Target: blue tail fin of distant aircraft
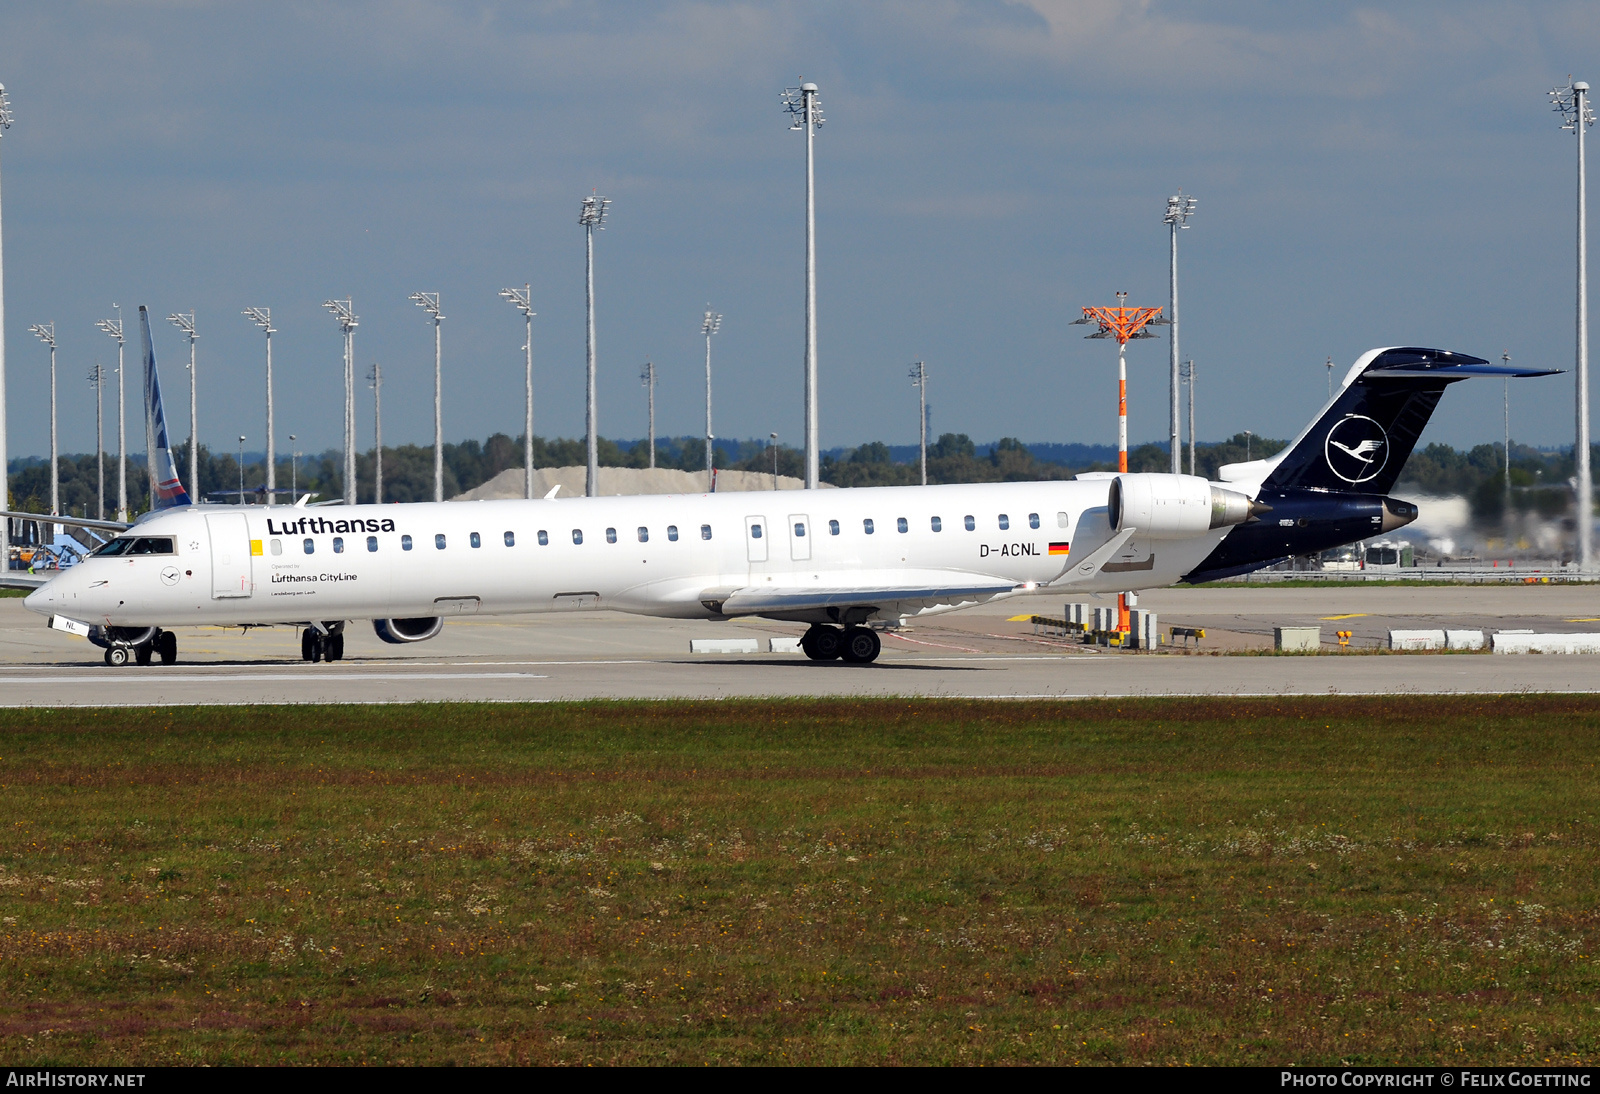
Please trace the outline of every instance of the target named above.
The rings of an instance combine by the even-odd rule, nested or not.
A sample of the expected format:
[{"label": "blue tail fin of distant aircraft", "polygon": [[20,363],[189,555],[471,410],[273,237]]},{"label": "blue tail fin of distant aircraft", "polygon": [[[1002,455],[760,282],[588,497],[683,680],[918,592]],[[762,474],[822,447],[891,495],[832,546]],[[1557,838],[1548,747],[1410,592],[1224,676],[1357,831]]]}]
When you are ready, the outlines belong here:
[{"label": "blue tail fin of distant aircraft", "polygon": [[180,481],[172,453],[166,424],[158,371],[147,309],[142,304],[139,308],[144,350],[144,384],[148,473],[150,477],[152,511],[190,505],[192,500]]}]

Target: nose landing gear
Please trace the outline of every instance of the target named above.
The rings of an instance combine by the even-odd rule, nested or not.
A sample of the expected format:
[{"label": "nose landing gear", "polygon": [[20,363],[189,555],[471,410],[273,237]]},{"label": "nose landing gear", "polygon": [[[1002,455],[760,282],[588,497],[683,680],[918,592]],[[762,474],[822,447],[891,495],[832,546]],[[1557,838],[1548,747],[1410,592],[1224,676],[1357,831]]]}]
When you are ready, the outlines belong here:
[{"label": "nose landing gear", "polygon": [[867,664],[876,660],[881,651],[881,642],[876,632],[867,627],[853,626],[842,629],[820,624],[811,626],[801,640],[801,648],[810,659],[818,661],[841,659],[848,663]]},{"label": "nose landing gear", "polygon": [[116,666],[126,665],[131,659],[140,665],[148,665],[157,657],[162,665],[171,665],[177,662],[177,645],[175,633],[153,628],[141,635],[139,641],[130,641],[126,633],[114,628],[108,628],[105,637],[108,641],[104,657],[106,664]]}]

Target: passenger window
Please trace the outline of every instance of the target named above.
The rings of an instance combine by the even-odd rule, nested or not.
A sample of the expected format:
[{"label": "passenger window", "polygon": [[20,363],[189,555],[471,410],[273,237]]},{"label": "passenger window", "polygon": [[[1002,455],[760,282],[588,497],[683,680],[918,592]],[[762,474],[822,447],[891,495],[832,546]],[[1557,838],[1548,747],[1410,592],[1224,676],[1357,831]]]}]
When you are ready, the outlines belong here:
[{"label": "passenger window", "polygon": [[840,523],[836,520],[831,520],[828,522],[830,534],[836,536],[840,534]]},{"label": "passenger window", "polygon": [[344,542],[342,537],[334,537],[333,541],[332,541],[334,553],[343,553],[344,549]]},{"label": "passenger window", "polygon": [[576,545],[581,545],[583,541],[583,535],[580,529],[573,529],[572,534],[573,543]]},{"label": "passenger window", "polygon": [[1066,512],[1057,512],[1057,526],[1064,529],[1069,527],[1069,514]]},{"label": "passenger window", "polygon": [[902,517],[897,519],[897,530],[901,533],[908,533],[908,523],[907,518]]},{"label": "passenger window", "polygon": [[547,546],[549,542],[549,538],[546,530],[539,530],[537,534],[537,541],[540,546]]},{"label": "passenger window", "polygon": [[411,535],[402,535],[401,539],[402,551],[411,551],[413,548],[413,541]]},{"label": "passenger window", "polygon": [[613,544],[617,542],[617,535],[615,527],[608,527],[606,530],[606,541]]},{"label": "passenger window", "polygon": [[436,549],[441,550],[446,549],[447,542],[445,534],[435,534],[435,543]]},{"label": "passenger window", "polygon": [[934,532],[940,532],[942,529],[942,522],[940,516],[932,516],[930,522],[931,530]]},{"label": "passenger window", "polygon": [[677,542],[678,538],[678,530],[676,525],[669,525],[667,529],[667,534],[669,541]]},{"label": "passenger window", "polygon": [[637,529],[638,541],[642,543],[648,542],[649,538],[649,533],[648,528],[644,526],[641,526]]},{"label": "passenger window", "polygon": [[998,518],[998,523],[999,529],[1003,531],[1009,529],[1009,515],[1001,513]]},{"label": "passenger window", "polygon": [[282,552],[282,542],[278,539],[270,539],[269,546],[270,553],[274,556],[281,556]]},{"label": "passenger window", "polygon": [[973,515],[966,515],[963,519],[964,526],[966,530],[971,531],[975,530],[975,519]]},{"label": "passenger window", "polygon": [[306,538],[303,542],[303,550],[306,555],[310,555],[314,553],[314,540],[310,538]]},{"label": "passenger window", "polygon": [[875,528],[873,520],[870,518],[863,518],[863,529],[865,534],[869,535],[874,534]]},{"label": "passenger window", "polygon": [[758,523],[751,525],[751,536],[755,539],[760,539],[763,535],[762,525]]},{"label": "passenger window", "polygon": [[701,525],[701,535],[702,539],[708,541],[712,539],[712,529],[709,524]]},{"label": "passenger window", "polygon": [[1039,514],[1035,512],[1029,514],[1029,524],[1031,529],[1039,529],[1041,525]]},{"label": "passenger window", "polygon": [[378,541],[376,536],[368,536],[366,539],[366,547],[369,552],[376,552],[378,549]]},{"label": "passenger window", "polygon": [[476,549],[481,548],[481,540],[479,532],[472,532],[469,536],[469,543],[471,548]]},{"label": "passenger window", "polygon": [[804,523],[798,522],[794,524],[794,534],[797,538],[806,536],[806,529]]},{"label": "passenger window", "polygon": [[503,539],[505,547],[515,547],[515,536],[513,532],[508,530],[503,535]]}]

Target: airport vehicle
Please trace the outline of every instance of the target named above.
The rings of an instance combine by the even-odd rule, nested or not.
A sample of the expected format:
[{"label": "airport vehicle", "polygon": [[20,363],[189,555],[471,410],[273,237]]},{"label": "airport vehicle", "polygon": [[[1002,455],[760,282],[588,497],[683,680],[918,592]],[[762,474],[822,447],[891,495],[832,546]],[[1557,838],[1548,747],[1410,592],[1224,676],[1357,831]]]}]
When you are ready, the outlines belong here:
[{"label": "airport vehicle", "polygon": [[381,639],[402,644],[434,638],[449,617],[610,609],[656,616],[721,620],[750,616],[809,623],[801,648],[813,659],[870,663],[881,649],[875,626],[1039,591],[1123,592],[1224,577],[1394,530],[1416,519],[1417,506],[1387,496],[1446,385],[1474,376],[1547,375],[1442,350],[1403,347],[1369,351],[1355,362],[1334,398],[1296,440],[1274,457],[1221,468],[1220,482],[1172,474],[1093,474],[1074,481],[395,505],[188,506],[165,443],[147,328],[147,410],[162,475],[157,509],[27,598],[26,607],[105,647],[108,663],[177,659],[174,625],[298,625],[305,660],[338,660],[348,623],[370,620]]}]

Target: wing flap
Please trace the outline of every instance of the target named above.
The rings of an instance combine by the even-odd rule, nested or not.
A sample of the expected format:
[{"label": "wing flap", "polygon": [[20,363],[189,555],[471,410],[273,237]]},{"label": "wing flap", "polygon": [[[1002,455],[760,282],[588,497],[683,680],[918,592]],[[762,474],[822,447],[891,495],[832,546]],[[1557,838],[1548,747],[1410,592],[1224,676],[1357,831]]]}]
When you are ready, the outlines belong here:
[{"label": "wing flap", "polygon": [[979,602],[1010,593],[1019,588],[1014,582],[1001,582],[990,579],[937,585],[836,587],[745,587],[737,589],[711,589],[702,594],[702,603],[721,614],[730,616],[833,609],[897,607],[901,608]]}]

